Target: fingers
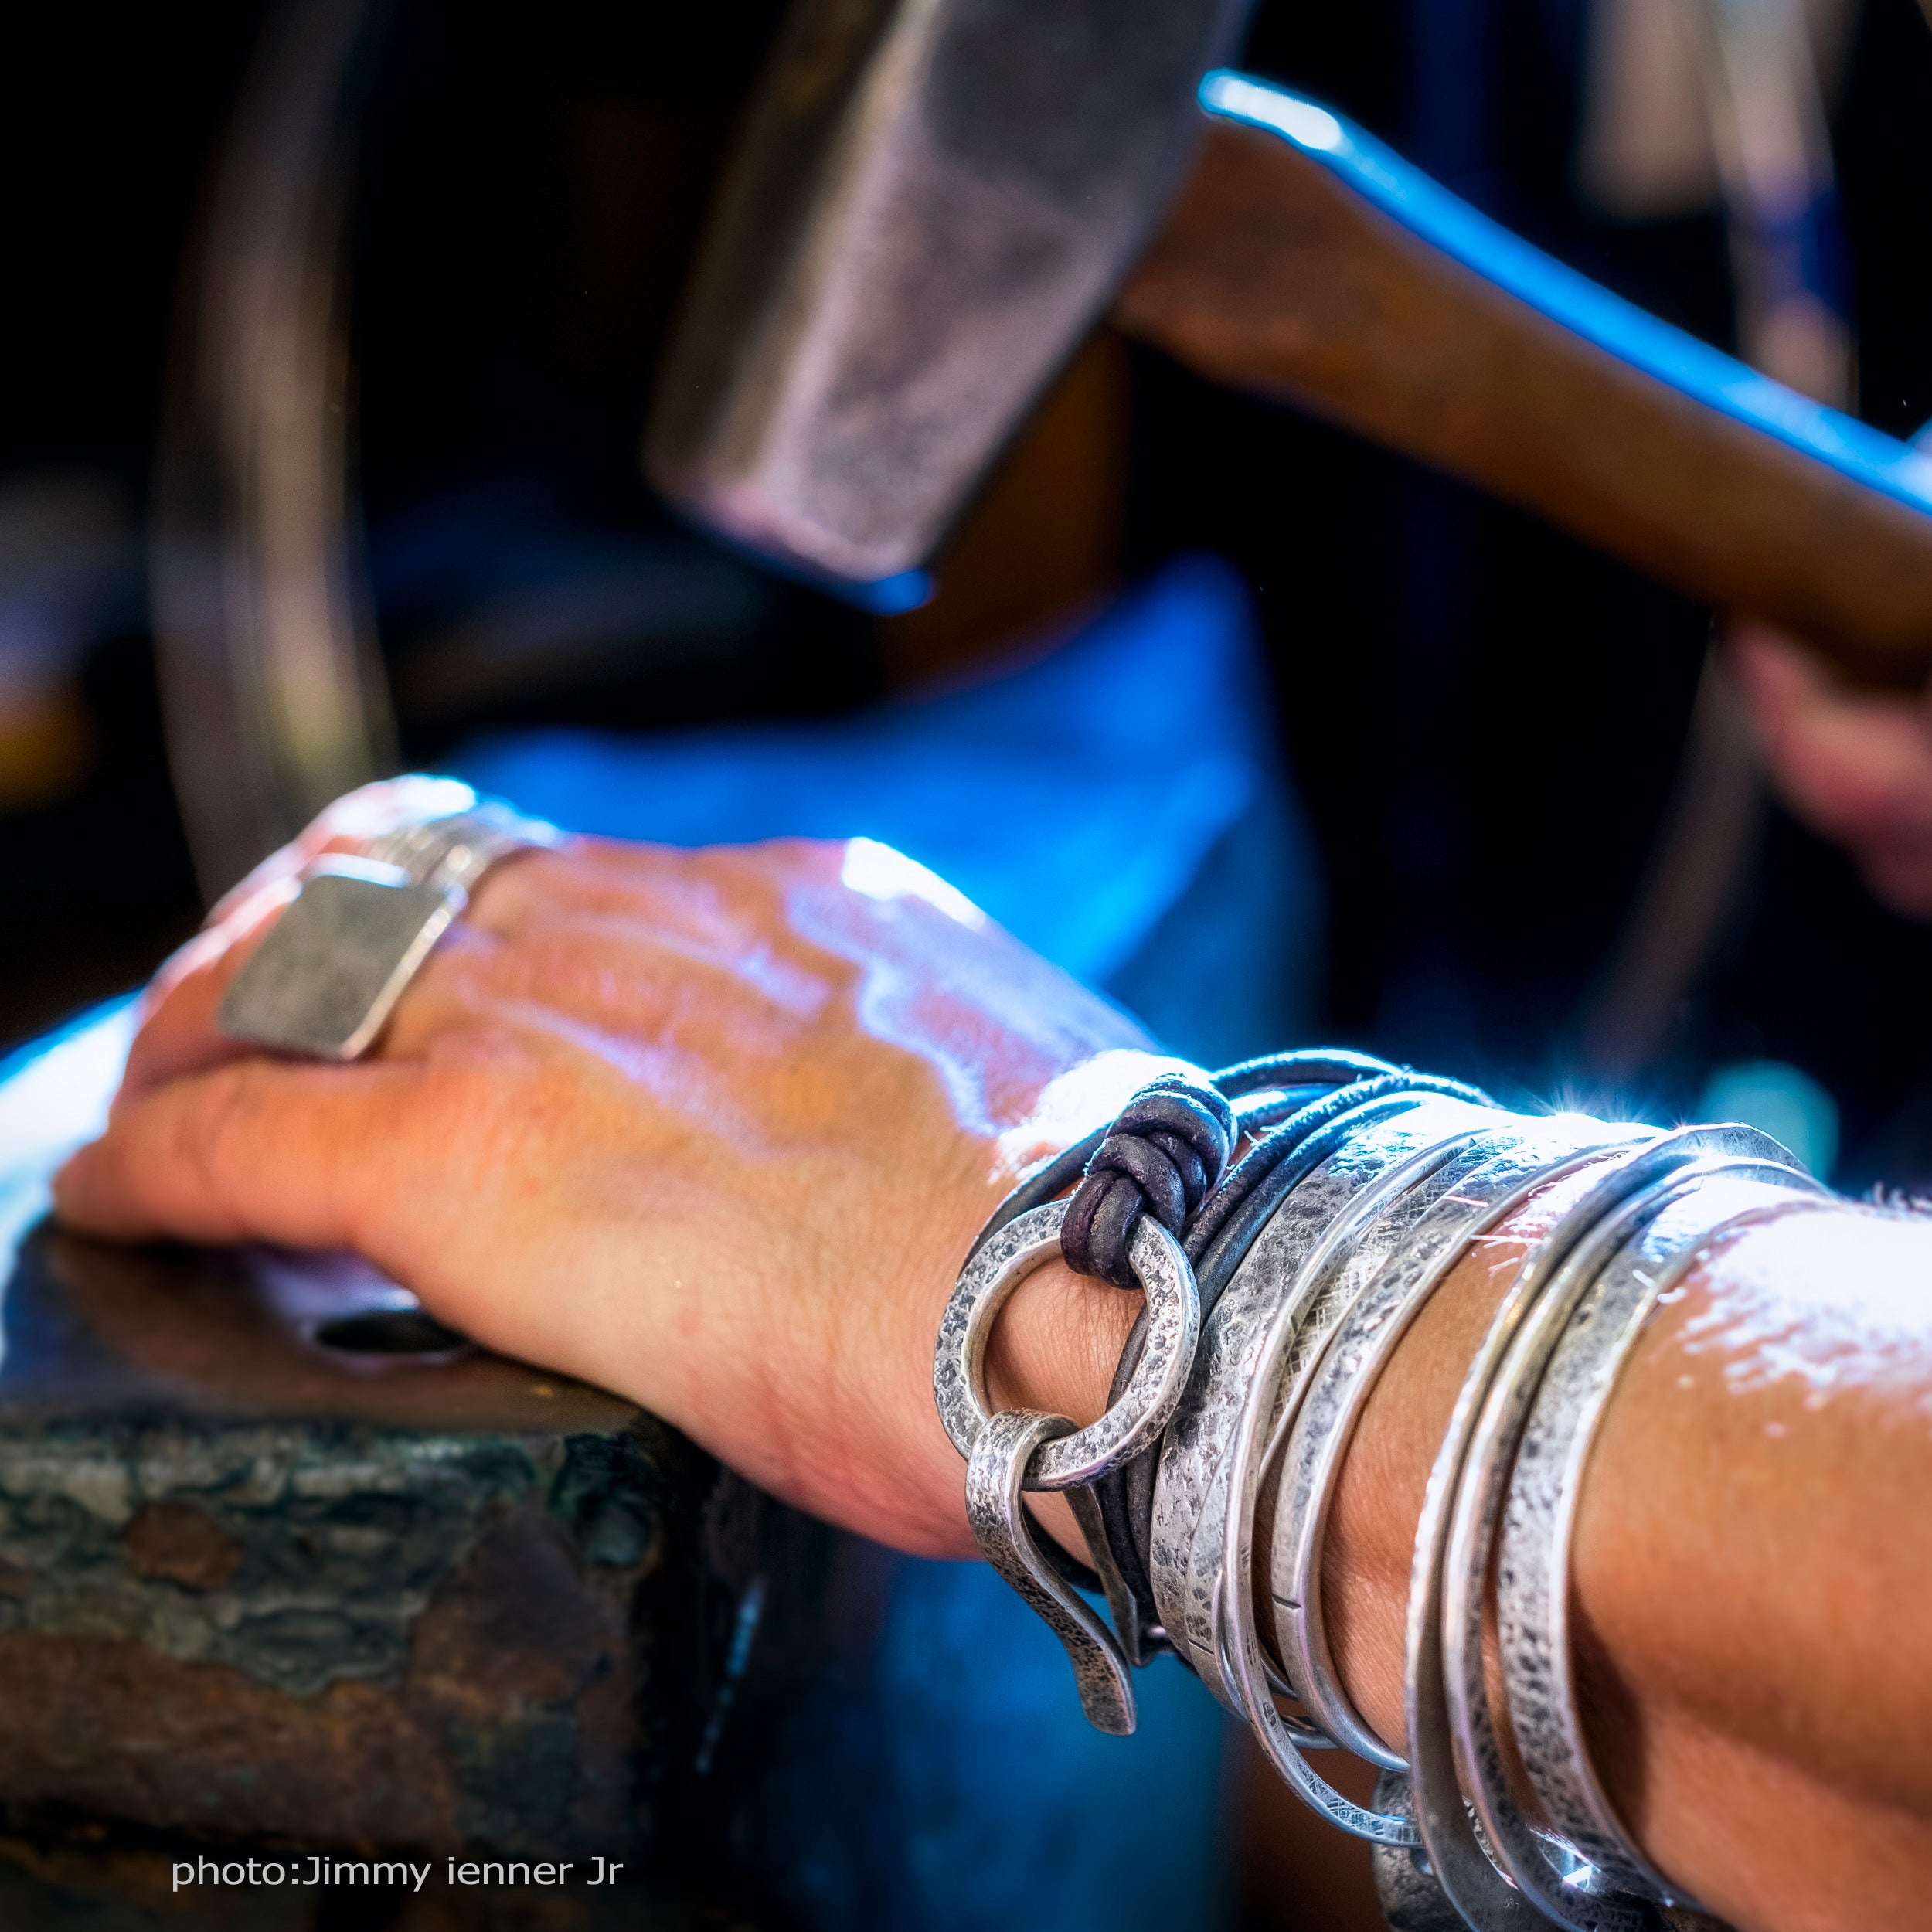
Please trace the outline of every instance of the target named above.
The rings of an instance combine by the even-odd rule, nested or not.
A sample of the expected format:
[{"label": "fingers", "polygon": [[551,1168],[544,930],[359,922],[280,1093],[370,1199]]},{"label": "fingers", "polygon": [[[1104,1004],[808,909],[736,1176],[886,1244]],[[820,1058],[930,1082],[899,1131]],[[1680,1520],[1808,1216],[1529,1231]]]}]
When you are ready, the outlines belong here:
[{"label": "fingers", "polygon": [[1932,713],[1923,699],[1872,696],[1845,689],[1803,651],[1755,627],[1736,638],[1731,655],[1774,778],[1794,812],[1816,831],[1848,846],[1876,893],[1902,910],[1932,913]]},{"label": "fingers", "polygon": [[[492,870],[404,995],[376,1050],[383,1060],[423,1059],[440,1036],[478,1022],[531,1021],[539,1010],[638,1041],[664,1040],[688,1032],[710,1039],[781,1036],[821,1008],[842,975],[842,964],[788,930],[782,910],[786,889],[799,877],[835,876],[836,849],[775,845],[699,854],[583,839],[561,851],[525,853]],[[217,1015],[230,985],[294,890],[294,874],[287,872],[231,897],[224,919],[182,950],[157,977],[115,1107],[117,1116],[169,1083],[260,1056],[259,1049],[220,1034]]]},{"label": "fingers", "polygon": [[295,893],[293,876],[264,889],[177,951],[157,973],[148,991],[143,1019],[124,1073],[121,1096],[129,1097],[177,1077],[247,1056],[257,1050],[220,1035],[214,1022],[229,985],[264,935],[270,923]]},{"label": "fingers", "polygon": [[119,1097],[103,1138],[75,1154],[55,1179],[55,1206],[62,1219],[86,1231],[124,1240],[165,1236],[216,1243],[259,1239],[298,1247],[349,1247],[419,1289],[454,1254],[481,1199],[498,1212],[511,1194],[528,1203],[553,1201],[559,1175],[573,1172],[604,1111],[651,1142],[650,1166],[662,1170],[676,1139],[658,1147],[662,1108],[651,1095],[650,1056],[617,1050],[548,1008],[496,1002],[468,1027],[432,1039],[420,1055],[339,1065],[247,1056]]},{"label": "fingers", "polygon": [[[791,942],[775,911],[788,863],[773,848],[705,855],[582,841],[566,852],[526,853],[492,871],[404,995],[376,1049],[383,1060],[421,1058],[443,1033],[535,1007],[640,1039],[671,1032],[680,1016],[715,1027],[748,1018],[750,1006],[803,1016],[821,1009],[828,991],[821,954]],[[216,1019],[229,988],[294,890],[287,879],[239,902],[221,924],[192,941],[158,977],[116,1106],[123,1107],[163,1084],[257,1055],[259,1049],[222,1036]]]},{"label": "fingers", "polygon": [[165,1083],[119,1104],[105,1136],[73,1155],[55,1179],[55,1199],[60,1218],[84,1230],[120,1238],[177,1237],[212,1243],[258,1238],[298,1247],[352,1247],[366,1253],[393,1199],[406,1198],[422,1146],[420,1069],[375,1063],[347,1067],[287,1064],[253,1057]]},{"label": "fingers", "polygon": [[1842,837],[1910,830],[1932,833],[1932,719],[1920,700],[1857,693],[1843,689],[1803,652],[1759,631],[1740,641],[1736,661],[1776,770],[1797,808],[1823,830]]},{"label": "fingers", "polygon": [[[162,966],[149,991],[147,1011],[124,1078],[123,1094],[139,1095],[165,1082],[255,1054],[260,1049],[222,1036],[216,1022],[230,984],[297,890],[300,868],[316,852],[342,844],[349,837],[335,822],[342,815],[333,807],[296,845],[284,849],[223,900],[218,918]],[[545,918],[553,907],[614,896],[629,906],[641,899],[634,862],[613,883],[601,880],[604,870],[575,851],[522,854],[493,869],[480,886],[465,916],[437,949],[438,963],[476,945],[480,930],[508,935]],[[403,999],[406,1009],[418,999],[413,986]]]}]

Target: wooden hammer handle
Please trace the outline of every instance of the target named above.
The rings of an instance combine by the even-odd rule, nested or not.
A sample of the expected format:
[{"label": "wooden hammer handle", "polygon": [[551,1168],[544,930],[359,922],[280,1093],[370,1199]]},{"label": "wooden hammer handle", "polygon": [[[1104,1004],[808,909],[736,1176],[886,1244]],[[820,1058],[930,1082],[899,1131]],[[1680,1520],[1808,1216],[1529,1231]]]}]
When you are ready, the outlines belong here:
[{"label": "wooden hammer handle", "polygon": [[[1214,119],[1196,175],[1120,302],[1116,320],[1209,377],[1287,400],[1518,504],[1696,599],[1760,619],[1804,640],[1859,679],[1893,685],[1919,682],[1932,670],[1932,463],[1916,451],[1798,396],[1624,304],[1500,230],[1338,118],[1274,90],[1226,75],[1217,78],[1287,105],[1274,128]],[[1287,138],[1279,121],[1312,138]]]}]

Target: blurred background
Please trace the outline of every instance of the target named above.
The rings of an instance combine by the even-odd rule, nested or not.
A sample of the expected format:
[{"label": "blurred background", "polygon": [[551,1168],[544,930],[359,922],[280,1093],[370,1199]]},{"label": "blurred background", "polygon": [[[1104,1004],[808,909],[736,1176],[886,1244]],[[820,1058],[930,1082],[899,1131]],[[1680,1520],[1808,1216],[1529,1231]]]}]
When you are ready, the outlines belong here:
[{"label": "blurred background", "polygon": [[[1713,615],[1472,492],[1284,410],[1216,389],[1103,328],[1064,371],[961,528],[925,607],[882,618],[760,570],[672,519],[643,484],[637,454],[656,366],[738,113],[784,9],[774,0],[617,6],[604,0],[218,0],[192,9],[24,9],[4,71],[5,384],[0,398],[0,1046],[138,981],[298,811],[373,768],[449,767],[574,826],[675,839],[864,833],[904,847],[1185,1051],[1210,1061],[1320,1036],[1482,1081],[1507,1101],[1560,1099],[1651,1118],[1700,1111],[1757,1121],[1852,1189],[1932,1185],[1932,931],[1879,905],[1846,859],[1779,808],[1709,646]],[[1914,0],[1372,0],[1325,9],[1267,0],[1243,61],[1352,115],[1491,215],[1657,313],[1901,437],[1932,418],[1932,32]],[[1240,1911],[1255,1923],[1362,1923],[1366,1862],[1242,1782],[1187,1830],[1238,1829],[1248,1850]],[[968,1656],[978,1627],[929,1606]],[[1166,790],[1128,832],[1153,768]]]},{"label": "blurred background", "polygon": [[[0,1036],[15,1040],[143,975],[264,838],[213,659],[249,626],[306,630],[313,687],[283,729],[325,788],[332,750],[329,652],[356,661],[366,713],[348,734],[407,764],[530,759],[543,731],[656,733],[838,718],[1039,657],[1174,558],[1210,559],[1169,597],[1185,656],[1212,632],[1233,680],[1252,656],[1268,718],[1277,823],[1257,831],[1247,902],[1294,924],[1224,968],[1295,982],[1249,998],[1250,1023],[1335,1037],[1532,1094],[1688,1110],[1727,1069],[1836,1141],[1840,1179],[1909,1186],[1932,1168],[1932,1017],[1922,996],[1927,934],[1874,905],[1847,864],[1753,794],[1722,730],[1690,730],[1710,616],[1472,492],[1277,408],[1218,391],[1103,331],[1064,373],[954,546],[930,606],[882,621],[758,571],[672,522],[642,485],[636,454],[655,367],[738,109],[782,9],[772,0],[722,0],[705,9],[234,4],[164,20],[143,9],[29,10],[6,74],[7,386],[0,408],[0,876],[13,917],[0,969]],[[1492,214],[1666,316],[1904,435],[1932,414],[1932,37],[1911,0],[1714,0],[1734,32],[1803,40],[1803,70],[1756,61],[1818,107],[1804,206],[1756,206],[1725,138],[1689,0],[1374,0],[1341,12],[1264,5],[1245,60],[1349,112]],[[774,776],[739,739],[722,818],[683,804],[658,831],[875,830],[921,845],[834,757]],[[1090,977],[1116,978],[1240,809],[1225,805],[1107,933],[1029,931],[1051,865],[982,896]],[[1017,698],[921,741],[1014,733],[1035,708]],[[1141,973],[1116,991],[1189,1046],[1185,1019]],[[1048,781],[1008,817],[1056,808]],[[1659,900],[1680,915],[1659,948]]]}]

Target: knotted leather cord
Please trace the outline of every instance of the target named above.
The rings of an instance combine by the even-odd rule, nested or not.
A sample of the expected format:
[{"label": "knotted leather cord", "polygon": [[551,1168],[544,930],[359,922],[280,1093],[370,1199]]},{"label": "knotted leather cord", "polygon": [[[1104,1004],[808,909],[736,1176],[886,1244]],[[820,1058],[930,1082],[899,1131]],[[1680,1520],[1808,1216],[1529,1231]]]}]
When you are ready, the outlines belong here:
[{"label": "knotted leather cord", "polygon": [[1170,1073],[1143,1088],[1129,1100],[1087,1164],[1084,1178],[1069,1205],[1060,1234],[1063,1254],[1073,1270],[1131,1291],[1138,1284],[1126,1250],[1131,1234],[1144,1215],[1149,1214],[1177,1236],[1226,1172],[1236,1142],[1236,1112],[1217,1088]]},{"label": "knotted leather cord", "polygon": [[[1369,1061],[1347,1082],[1325,1089],[1281,1117],[1273,1105],[1255,1111],[1280,1119],[1250,1150],[1206,1201],[1185,1232],[1183,1244],[1196,1269],[1203,1324],[1263,1229],[1291,1190],[1327,1154],[1308,1145],[1321,1128],[1342,1114],[1403,1094],[1444,1094],[1485,1107],[1495,1104],[1488,1094],[1464,1083]],[[1121,1634],[1124,1648],[1136,1662],[1168,1645],[1154,1603],[1148,1564],[1158,1447],[1093,1486],[1108,1550],[1134,1604],[1136,1630]],[[1145,1315],[1137,1320],[1124,1345],[1107,1400],[1114,1402],[1140,1359],[1145,1334]],[[1236,1076],[1270,1065],[1264,1060],[1227,1070]]]},{"label": "knotted leather cord", "polygon": [[[1241,1062],[1199,1081],[1165,1074],[1134,1095],[1107,1126],[1089,1134],[1027,1175],[988,1221],[971,1252],[1019,1215],[1056,1197],[1079,1179],[1063,1231],[1063,1253],[1076,1270],[1128,1287],[1138,1287],[1125,1262],[1124,1247],[1142,1213],[1151,1213],[1182,1240],[1196,1274],[1203,1322],[1273,1212],[1321,1155],[1294,1158],[1317,1131],[1343,1112],[1402,1093],[1442,1094],[1488,1107],[1495,1103],[1476,1088],[1343,1049],[1301,1049]],[[1167,1643],[1159,1626],[1148,1570],[1157,1448],[1093,1485],[1108,1550],[1132,1599],[1135,1628],[1118,1633],[1130,1660],[1138,1664]],[[1056,1569],[1080,1589],[1098,1589],[1099,1577],[1049,1536],[1042,1546]],[[1146,1330],[1144,1311],[1128,1338],[1108,1394],[1116,1402],[1139,1361]],[[1226,1161],[1242,1138],[1261,1136],[1231,1168]]]},{"label": "knotted leather cord", "polygon": [[[1389,1063],[1344,1049],[1298,1050],[1243,1062],[1206,1077],[1217,1098],[1226,1102],[1251,1095],[1274,1094],[1282,1099],[1404,1071]],[[1084,1175],[1089,1162],[1115,1129],[1111,1121],[1039,1165],[1017,1185],[989,1219],[968,1254],[968,1261],[992,1236],[1022,1214],[1056,1197]],[[1268,1102],[1243,1117],[1242,1125],[1249,1132],[1283,1120],[1307,1101],[1304,1097],[1284,1111],[1277,1102]],[[1216,1204],[1212,1198],[1202,1202],[1201,1213],[1211,1212]],[[1197,1092],[1199,1083],[1188,1083]]]}]

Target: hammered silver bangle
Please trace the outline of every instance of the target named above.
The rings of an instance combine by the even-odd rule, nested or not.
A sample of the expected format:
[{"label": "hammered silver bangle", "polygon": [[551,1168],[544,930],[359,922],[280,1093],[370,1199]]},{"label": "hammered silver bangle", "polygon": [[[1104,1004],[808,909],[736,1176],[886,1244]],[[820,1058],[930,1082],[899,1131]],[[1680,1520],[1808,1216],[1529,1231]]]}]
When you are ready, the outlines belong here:
[{"label": "hammered silver bangle", "polygon": [[1484,1625],[1490,1565],[1513,1454],[1536,1377],[1581,1295],[1621,1241],[1706,1171],[1693,1161],[1650,1180],[1597,1221],[1555,1271],[1515,1340],[1484,1400],[1456,1488],[1445,1559],[1442,1621],[1446,1706],[1458,1781],[1487,1853],[1503,1878],[1549,1922],[1572,1932],[1645,1932],[1650,1920],[1646,1901],[1601,1892],[1586,1867],[1533,1830],[1519,1810],[1505,1772],[1485,1675]]},{"label": "hammered silver bangle", "polygon": [[1549,1922],[1498,1869],[1479,1838],[1461,1791],[1449,1714],[1444,1638],[1445,1565],[1458,1488],[1483,1404],[1526,1321],[1554,1277],[1599,1220],[1634,1193],[1696,1158],[1702,1143],[1682,1135],[1655,1135],[1623,1155],[1560,1219],[1518,1266],[1465,1374],[1427,1484],[1417,1532],[1406,1623],[1404,1688],[1410,1800],[1431,1876],[1465,1923],[1482,1932],[1541,1932]]},{"label": "hammered silver bangle", "polygon": [[1277,1479],[1268,1580],[1284,1673],[1312,1719],[1347,1747],[1389,1770],[1406,1767],[1367,1727],[1339,1683],[1327,1645],[1320,1583],[1325,1531],[1340,1469],[1369,1397],[1413,1320],[1475,1242],[1543,1188],[1627,1144],[1643,1130],[1614,1131],[1575,1117],[1559,1117],[1485,1136],[1440,1169],[1406,1236],[1338,1325],[1295,1412]]},{"label": "hammered silver bangle", "polygon": [[[1158,1440],[1146,1552],[1158,1634],[1253,1733],[1280,1776],[1313,1809],[1375,1846],[1379,1879],[1413,1926],[1504,1932],[1651,1932],[1700,1912],[1645,1861],[1593,1770],[1577,1704],[1567,1590],[1578,1499],[1600,1420],[1637,1337],[1662,1300],[1726,1232],[1831,1199],[1769,1137],[1741,1126],[1659,1130],[1507,1114],[1468,1094],[1415,1090],[1379,1092],[1309,1130],[1270,1202],[1257,1195],[1239,1244],[1206,1247],[1202,1280],[1227,1283],[1203,1317],[1186,1249],[1150,1217],[1133,1223],[1128,1258],[1148,1294],[1147,1344],[1101,1420],[1082,1430],[1062,1417],[988,1411],[980,1376],[986,1335],[1012,1286],[1057,1248],[1064,1203],[1029,1209],[981,1240],[947,1304],[934,1383],[947,1431],[968,1460],[968,1512],[984,1550],[1068,1648],[1083,1708],[1103,1730],[1133,1727],[1128,1653],[1041,1546],[1025,1514],[1024,1489],[1062,1489],[1074,1507],[1118,1629],[1133,1611],[1089,1485]],[[1328,1648],[1321,1601],[1324,1543],[1343,1463],[1373,1390],[1417,1316],[1475,1246],[1550,1183],[1582,1173],[1578,1198],[1516,1266],[1466,1375],[1427,1482],[1411,1570],[1405,1655],[1406,1760],[1377,1736],[1349,1697]],[[1372,1804],[1355,1804],[1316,1773],[1304,1753],[1338,1745],[1383,1767]],[[1483,1660],[1486,1592],[1496,1574],[1505,1650],[1502,1703],[1492,1713]],[[1546,1822],[1529,1823],[1505,1774],[1498,1730],[1507,1722]],[[1257,1560],[1265,1563],[1266,1611],[1257,1603]]]},{"label": "hammered silver bangle", "polygon": [[1622,1367],[1652,1313],[1718,1239],[1766,1219],[1829,1203],[1830,1195],[1811,1179],[1782,1165],[1735,1166],[1696,1180],[1630,1238],[1597,1279],[1566,1326],[1536,1389],[1517,1450],[1502,1528],[1498,1571],[1498,1604],[1505,1702],[1527,1778],[1553,1827],[1615,1889],[1667,1903],[1696,1905],[1645,1859],[1602,1787],[1590,1760],[1577,1702],[1570,1623],[1571,1553],[1580,1496],[1599,1425]]},{"label": "hammered silver bangle", "polygon": [[1155,1597],[1169,1640],[1231,1710],[1239,1706],[1222,1676],[1218,1655],[1226,1503],[1226,1461],[1235,1430],[1265,1368],[1264,1352],[1308,1255],[1340,1213],[1388,1168],[1442,1137],[1433,1129],[1442,1106],[1455,1108],[1455,1125],[1463,1124],[1461,1104],[1409,1095],[1332,1121],[1309,1146],[1310,1170],[1262,1230],[1204,1325],[1194,1370],[1168,1433],[1155,1492],[1151,1565]]},{"label": "hammered silver bangle", "polygon": [[1640,1932],[1648,1920],[1646,1901],[1604,1890],[1598,1875],[1534,1832],[1518,1810],[1504,1770],[1484,1673],[1483,1633],[1487,1580],[1517,1447],[1539,1377],[1579,1302],[1621,1244],[1677,1196],[1730,1164],[1790,1165],[1786,1151],[1753,1129],[1690,1128],[1652,1142],[1626,1167],[1636,1184],[1590,1220],[1535,1299],[1483,1397],[1457,1480],[1447,1540],[1441,1604],[1444,1689],[1455,1770],[1491,1857],[1505,1878],[1549,1921],[1572,1932]]},{"label": "hammered silver bangle", "polygon": [[1253,1607],[1253,1519],[1265,1455],[1284,1399],[1308,1359],[1295,1344],[1311,1320],[1331,1324],[1341,1311],[1335,1284],[1355,1243],[1372,1230],[1382,1210],[1495,1118],[1493,1111],[1450,1100],[1430,1102],[1380,1134],[1372,1129],[1353,1138],[1291,1196],[1283,1218],[1294,1212],[1298,1196],[1319,1228],[1276,1304],[1258,1354],[1257,1370],[1230,1417],[1219,1479],[1219,1519],[1196,1530],[1196,1549],[1209,1530],[1218,1530],[1212,1599],[1214,1656],[1234,1709],[1249,1721],[1275,1769],[1304,1801],[1343,1830],[1378,1842],[1410,1842],[1415,1830],[1410,1821],[1359,1806],[1334,1788],[1307,1763],[1298,1733],[1277,1712]]},{"label": "hammered silver bangle", "polygon": [[[1243,1546],[1253,1550],[1264,1490],[1273,1492],[1277,1536],[1284,1504],[1293,1505],[1280,1480],[1283,1452],[1332,1339],[1353,1315],[1403,1247],[1413,1227],[1445,1194],[1452,1194],[1515,1135],[1495,1127],[1493,1114],[1477,1129],[1430,1149],[1389,1173],[1330,1230],[1308,1266],[1318,1270],[1311,1294],[1257,1397],[1266,1392],[1271,1411],[1256,1468],[1255,1511],[1243,1527]],[[1311,1719],[1345,1749],[1384,1767],[1401,1762],[1347,1708],[1336,1724],[1308,1698],[1291,1614],[1300,1606],[1284,1597],[1270,1559],[1277,1539],[1269,1538],[1270,1560],[1266,1582],[1274,1656],[1266,1661],[1279,1664],[1283,1685],[1302,1702]],[[1231,1574],[1230,1594],[1240,1587]]]},{"label": "hammered silver bangle", "polygon": [[1217,1640],[1222,1592],[1220,1569],[1226,1505],[1225,1458],[1232,1432],[1251,1393],[1280,1295],[1297,1274],[1301,1258],[1339,1209],[1389,1164],[1425,1141],[1417,1116],[1440,1104],[1430,1096],[1388,1096],[1329,1122],[1308,1145],[1311,1169],[1264,1226],[1203,1325],[1193,1369],[1165,1437],[1155,1489],[1150,1550],[1151,1580],[1166,1638],[1190,1667],[1230,1709],[1239,1709],[1223,1679]]}]

